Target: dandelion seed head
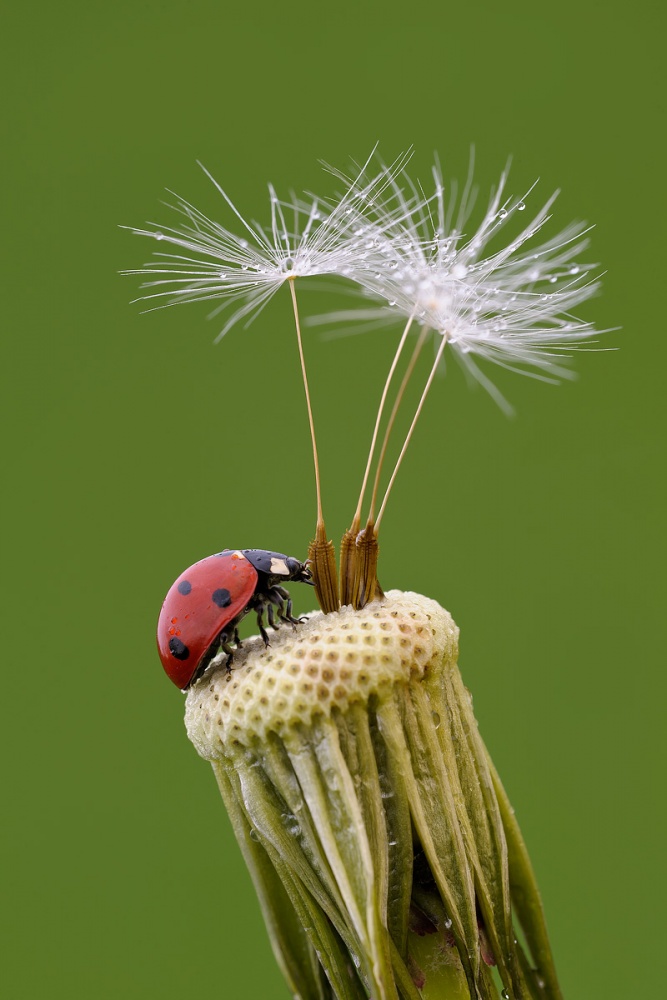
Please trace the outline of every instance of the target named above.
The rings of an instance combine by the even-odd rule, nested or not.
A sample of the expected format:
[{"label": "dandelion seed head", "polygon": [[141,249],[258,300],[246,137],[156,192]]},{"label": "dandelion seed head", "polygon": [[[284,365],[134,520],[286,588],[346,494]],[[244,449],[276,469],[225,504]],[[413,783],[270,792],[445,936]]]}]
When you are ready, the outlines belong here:
[{"label": "dandelion seed head", "polygon": [[590,342],[595,327],[577,316],[578,307],[598,291],[600,281],[591,273],[597,266],[580,260],[588,245],[588,227],[576,222],[546,237],[557,192],[530,213],[535,185],[517,197],[507,194],[508,170],[503,172],[476,224],[470,224],[479,194],[473,182],[474,157],[461,193],[455,183],[445,184],[438,161],[433,167],[433,188],[427,192],[407,174],[410,150],[386,166],[373,155],[347,173],[324,165],[342,184],[342,191],[333,198],[294,194],[283,200],[269,184],[270,222],[246,221],[217,180],[205,171],[234,217],[241,235],[211,219],[180,197],[171,207],[180,217],[172,228],[163,225],[131,230],[161,243],[152,260],[139,270],[125,272],[144,276],[142,299],[152,308],[186,302],[212,301],[212,317],[227,311],[220,337],[239,321],[248,326],[286,281],[333,275],[353,284],[374,306],[317,317],[315,322],[370,321],[374,324],[410,318],[441,336],[471,375],[489,389],[491,384],[476,362],[488,362],[550,382],[573,376],[568,364],[572,351]]},{"label": "dandelion seed head", "polygon": [[204,170],[234,216],[244,235],[239,235],[206,215],[178,195],[168,207],[180,217],[173,226],[128,227],[134,234],[153,238],[176,249],[170,252],[161,248],[142,268],[124,271],[145,277],[140,298],[152,309],[187,302],[216,301],[211,317],[231,307],[231,311],[220,337],[241,320],[248,325],[286,281],[315,276],[342,276],[362,284],[368,270],[377,269],[375,238],[367,238],[361,207],[373,204],[373,190],[387,181],[386,167],[373,177],[354,178],[344,193],[334,202],[324,202],[315,196],[280,199],[273,186],[269,185],[270,223],[263,224],[245,219],[222,187]]},{"label": "dandelion seed head", "polygon": [[[579,319],[574,311],[599,290],[599,281],[590,275],[596,265],[575,260],[588,246],[588,227],[577,222],[535,244],[549,223],[556,192],[524,222],[525,214],[535,185],[518,198],[506,194],[508,171],[504,171],[479,222],[474,228],[469,224],[477,196],[470,174],[458,201],[454,183],[447,188],[436,163],[433,192],[427,194],[402,171],[393,172],[367,215],[367,236],[375,230],[377,242],[383,244],[384,267],[361,277],[360,285],[366,295],[385,306],[384,320],[413,317],[446,340],[467,371],[488,389],[490,385],[475,359],[551,382],[573,377],[567,364],[572,351],[590,342],[594,325]],[[332,320],[363,319],[362,310],[335,313]],[[378,321],[378,308],[368,310],[368,320]],[[491,393],[501,401],[496,389]]]}]

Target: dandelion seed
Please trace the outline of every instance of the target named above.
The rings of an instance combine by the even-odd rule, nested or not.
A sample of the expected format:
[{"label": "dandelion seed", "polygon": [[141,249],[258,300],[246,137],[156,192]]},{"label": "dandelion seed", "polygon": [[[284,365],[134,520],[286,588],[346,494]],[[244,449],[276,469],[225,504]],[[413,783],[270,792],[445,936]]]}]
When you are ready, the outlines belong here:
[{"label": "dandelion seed", "polygon": [[[433,169],[434,192],[426,196],[404,173],[390,176],[383,197],[375,200],[370,217],[392,258],[388,267],[357,277],[366,294],[385,303],[384,316],[389,323],[395,315],[416,316],[438,336],[446,336],[451,349],[470,374],[484,386],[505,410],[509,406],[472,357],[552,383],[573,375],[563,362],[572,350],[589,341],[595,331],[593,324],[576,318],[573,310],[599,290],[599,282],[589,276],[595,265],[572,262],[588,246],[586,225],[573,223],[537,247],[526,247],[549,221],[554,194],[507,244],[497,247],[498,232],[525,210],[530,190],[519,200],[503,199],[508,176],[505,171],[476,230],[465,232],[474,202],[474,192],[469,178],[457,210],[455,200],[445,201],[445,187],[438,165]],[[363,319],[364,310],[347,311],[317,318],[317,323]],[[383,311],[368,309],[367,318],[377,320]],[[430,237],[434,227],[440,236],[436,242]],[[545,284],[551,286],[548,297],[542,290]]]},{"label": "dandelion seed", "polygon": [[[433,169],[434,192],[427,194],[405,172],[389,172],[381,193],[371,206],[364,206],[366,233],[379,249],[385,266],[354,276],[364,293],[381,304],[380,308],[356,309],[318,317],[315,322],[365,320],[390,322],[400,317],[428,332],[436,339],[435,359],[376,518],[375,501],[387,436],[380,451],[367,526],[361,537],[359,511],[377,439],[376,426],[357,512],[344,540],[344,562],[352,558],[352,537],[377,548],[377,532],[389,495],[434,378],[447,348],[465,369],[507,413],[512,408],[478,362],[485,362],[550,383],[574,376],[566,364],[574,350],[592,341],[594,324],[578,319],[574,311],[597,291],[600,283],[589,274],[596,265],[572,261],[588,247],[587,226],[574,222],[536,247],[531,243],[550,219],[555,193],[515,235],[501,242],[501,233],[518,220],[535,185],[518,199],[506,196],[507,172],[503,173],[477,228],[468,228],[477,193],[472,181],[473,161],[458,204],[454,185],[448,198],[438,162]],[[406,340],[403,335],[386,382],[378,415],[379,421],[395,367]],[[356,571],[355,581],[344,594],[356,607],[364,592]],[[375,564],[370,558],[365,571],[371,591]],[[343,581],[352,579],[351,567],[340,568]],[[405,391],[405,380],[397,394],[394,412]],[[335,174],[353,187],[354,181],[334,169]],[[363,182],[363,170],[355,182]]]},{"label": "dandelion seed", "polygon": [[124,274],[146,276],[141,298],[152,309],[188,302],[218,301],[210,316],[232,309],[217,339],[221,339],[237,323],[244,321],[246,326],[260,313],[270,299],[287,281],[314,276],[344,276],[362,285],[369,272],[378,273],[380,266],[359,222],[363,207],[373,204],[396,172],[404,167],[407,157],[403,154],[390,168],[382,167],[374,177],[366,177],[369,160],[340,197],[331,203],[315,197],[280,200],[273,186],[269,185],[271,222],[267,225],[246,220],[226,192],[202,165],[204,171],[222,197],[245,234],[243,238],[207,216],[179,196],[170,207],[182,217],[180,223],[170,227],[125,227],[135,234],[157,239],[182,251],[172,253],[161,250],[140,269],[125,270]]},{"label": "dandelion seed", "polygon": [[246,220],[222,187],[202,167],[245,233],[240,236],[209,218],[181,197],[172,208],[186,220],[175,227],[130,228],[135,234],[151,237],[179,249],[182,253],[160,252],[141,269],[123,272],[151,277],[142,286],[145,293],[141,298],[157,308],[186,302],[218,301],[210,316],[214,316],[229,308],[231,312],[217,339],[221,339],[232,327],[243,320],[247,327],[285,283],[289,282],[311,435],[315,475],[317,509],[316,534],[308,556],[314,562],[314,577],[318,599],[325,610],[334,610],[339,606],[338,589],[332,543],[327,538],[323,515],[317,447],[294,282],[298,279],[332,274],[362,283],[368,271],[378,273],[379,261],[376,239],[368,239],[361,209],[373,205],[397,172],[404,168],[409,153],[400,157],[390,169],[384,167],[373,177],[366,177],[370,157],[342,195],[330,204],[316,198],[281,200],[269,184],[271,225]]}]

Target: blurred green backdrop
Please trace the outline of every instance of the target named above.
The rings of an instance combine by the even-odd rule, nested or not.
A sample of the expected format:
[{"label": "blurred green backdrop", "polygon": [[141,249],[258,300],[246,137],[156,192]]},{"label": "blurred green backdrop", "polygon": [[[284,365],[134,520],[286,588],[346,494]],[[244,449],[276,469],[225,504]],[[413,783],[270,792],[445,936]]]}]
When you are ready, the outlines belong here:
[{"label": "blurred green backdrop", "polygon": [[[665,347],[660,263],[664,151],[659,84],[665,24],[659,4],[527,3],[310,3],[120,2],[79,3],[15,5],[5,16],[3,62],[3,322],[5,671],[4,747],[4,994],[21,998],[286,997],[212,775],[187,742],[182,723],[183,699],[164,677],[154,649],[153,626],[164,591],[184,565],[225,546],[262,546],[304,555],[315,520],[307,428],[287,294],[278,296],[249,332],[237,329],[217,348],[204,305],[139,315],[136,280],[116,272],[142,263],[154,246],[116,227],[166,219],[164,187],[173,188],[212,216],[222,215],[222,202],[194,163],[202,160],[250,216],[265,218],[267,180],[281,188],[325,188],[318,161],[364,157],[378,139],[386,159],[415,143],[414,173],[425,176],[437,148],[447,177],[466,173],[470,143],[477,144],[477,180],[486,192],[512,154],[511,190],[518,194],[540,175],[538,202],[560,185],[557,220],[593,220],[593,255],[608,271],[603,296],[581,310],[600,327],[623,326],[603,342],[621,351],[578,357],[579,381],[553,389],[500,371],[495,377],[519,413],[511,422],[454,370],[435,387],[382,528],[382,585],[421,590],[449,607],[462,629],[462,667],[482,728],[517,810],[540,880],[564,991],[569,1000],[659,996],[665,933],[655,905],[664,871],[665,815],[658,774],[665,688],[663,641],[664,480],[657,476],[663,442]],[[379,388],[396,336],[378,333],[327,342],[311,329],[307,341],[330,531],[337,539],[351,516]],[[311,596],[294,593],[301,611]]]}]

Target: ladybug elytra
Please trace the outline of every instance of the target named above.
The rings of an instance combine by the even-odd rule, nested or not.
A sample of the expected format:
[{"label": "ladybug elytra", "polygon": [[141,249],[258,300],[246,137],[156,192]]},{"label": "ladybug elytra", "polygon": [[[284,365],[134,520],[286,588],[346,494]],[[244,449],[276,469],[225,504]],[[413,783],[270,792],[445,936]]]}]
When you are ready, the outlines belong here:
[{"label": "ladybug elytra", "polygon": [[264,623],[265,613],[269,625],[277,630],[276,614],[280,621],[293,624],[299,621],[292,614],[292,603],[289,593],[280,583],[291,581],[313,584],[310,568],[305,563],[280,553],[259,549],[233,550],[227,549],[197,562],[178,577],[168,592],[159,615],[157,634],[158,651],[166,673],[179,688],[185,690],[202,675],[207,666],[220,649],[227,654],[227,667],[230,668],[234,652],[231,643],[239,647],[238,625],[243,617],[252,610],[256,611],[259,630],[265,645],[270,643]]}]

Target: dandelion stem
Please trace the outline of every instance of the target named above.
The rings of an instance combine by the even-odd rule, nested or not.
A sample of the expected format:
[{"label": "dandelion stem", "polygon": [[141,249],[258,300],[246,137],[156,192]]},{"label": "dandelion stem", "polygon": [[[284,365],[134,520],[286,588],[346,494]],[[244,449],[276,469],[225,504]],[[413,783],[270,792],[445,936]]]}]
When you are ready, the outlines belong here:
[{"label": "dandelion stem", "polygon": [[376,471],[368,518],[369,522],[373,521],[381,472],[389,440],[398,410],[427,336],[430,331],[427,327],[423,327],[414,349],[400,386],[389,418],[382,445]]},{"label": "dandelion stem", "polygon": [[302,375],[307,407],[313,454],[317,504],[317,527],[323,526],[324,522],[321,498],[321,490],[319,466],[316,439],[307,374],[304,355],[298,307],[294,279],[288,279],[292,299],[296,328],[298,346]]},{"label": "dandelion stem", "polygon": [[[359,530],[363,500],[370,473],[381,420],[389,388],[397,365],[413,321],[414,316],[412,314],[406,324],[396,351],[385,383],[378,410],[366,467],[356,510],[352,524]],[[384,447],[386,448],[386,434]]]},{"label": "dandelion stem", "polygon": [[439,347],[432,367],[414,416],[385,493],[375,524],[375,531],[377,533],[386,505],[392,487],[415,428],[418,419],[434,378],[443,353],[448,340],[447,334],[442,334],[442,341]]},{"label": "dandelion stem", "polygon": [[315,431],[301,332],[299,314],[294,279],[289,279],[289,283],[293,306],[296,328],[298,347],[311,436],[315,475],[317,506],[317,519],[315,537],[309,546],[308,557],[312,564],[313,578],[317,599],[325,614],[337,610],[340,605],[337,572],[333,544],[327,537],[322,508],[319,465]]}]

